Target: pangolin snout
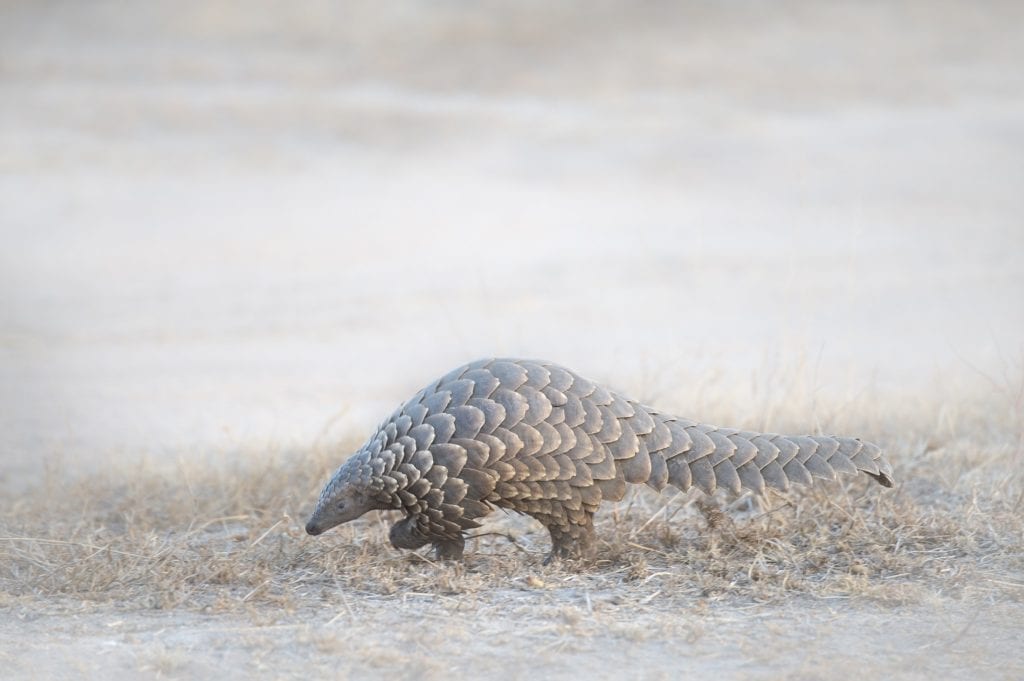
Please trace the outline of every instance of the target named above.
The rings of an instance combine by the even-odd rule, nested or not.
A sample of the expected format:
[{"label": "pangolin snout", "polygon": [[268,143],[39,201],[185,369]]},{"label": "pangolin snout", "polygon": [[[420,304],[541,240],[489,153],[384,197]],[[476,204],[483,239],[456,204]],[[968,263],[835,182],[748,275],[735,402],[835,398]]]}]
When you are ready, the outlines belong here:
[{"label": "pangolin snout", "polygon": [[305,530],[307,534],[315,536],[323,533],[324,530],[317,525],[312,519],[305,525]]}]

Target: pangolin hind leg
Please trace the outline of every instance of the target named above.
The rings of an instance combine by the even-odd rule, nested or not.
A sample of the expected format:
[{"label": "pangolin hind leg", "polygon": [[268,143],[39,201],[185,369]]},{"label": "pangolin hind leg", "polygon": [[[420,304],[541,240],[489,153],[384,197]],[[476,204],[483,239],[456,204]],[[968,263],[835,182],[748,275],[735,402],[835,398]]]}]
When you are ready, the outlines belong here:
[{"label": "pangolin hind leg", "polygon": [[545,560],[543,564],[548,564],[554,559],[586,559],[592,555],[595,542],[594,537],[593,514],[587,511],[580,519],[556,518],[541,516],[536,518],[550,531],[552,543],[552,551]]}]

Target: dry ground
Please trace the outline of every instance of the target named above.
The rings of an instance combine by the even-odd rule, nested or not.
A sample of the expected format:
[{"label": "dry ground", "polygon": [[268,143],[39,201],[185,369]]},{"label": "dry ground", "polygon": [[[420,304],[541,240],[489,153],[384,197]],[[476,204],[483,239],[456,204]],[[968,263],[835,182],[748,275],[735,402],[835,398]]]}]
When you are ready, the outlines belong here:
[{"label": "dry ground", "polygon": [[[548,538],[531,520],[495,514],[462,564],[438,564],[426,553],[395,552],[386,542],[387,515],[373,514],[320,538],[306,537],[301,527],[321,483],[351,445],[253,455],[248,463],[227,466],[188,464],[172,475],[143,470],[120,470],[101,477],[67,481],[54,472],[41,487],[5,500],[0,531],[0,627],[2,664],[14,677],[102,675],[175,678],[220,673],[239,678],[260,671],[287,678],[323,674],[441,678],[451,673],[487,673],[512,678],[533,676],[539,664],[547,677],[675,676],[681,669],[744,678],[845,678],[856,670],[898,678],[1019,678],[1024,672],[1024,491],[1020,392],[992,385],[988,396],[891,408],[869,403],[817,406],[822,431],[856,431],[885,444],[899,481],[892,491],[860,478],[749,502],[641,490],[599,515],[600,550],[595,564],[542,566]],[[763,421],[798,430],[797,411],[758,406]],[[708,408],[719,421],[740,416],[713,398]]]}]

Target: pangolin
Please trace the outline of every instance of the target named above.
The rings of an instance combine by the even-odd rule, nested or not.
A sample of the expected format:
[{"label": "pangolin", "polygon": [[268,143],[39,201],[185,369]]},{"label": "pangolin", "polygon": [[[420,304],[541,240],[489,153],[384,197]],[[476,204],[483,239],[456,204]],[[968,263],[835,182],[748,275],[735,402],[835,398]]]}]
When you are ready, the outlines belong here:
[{"label": "pangolin", "polygon": [[853,438],[829,436],[787,436],[716,427],[664,414],[594,383],[566,368],[550,362],[487,358],[456,368],[415,394],[380,425],[375,434],[336,471],[323,490],[305,531],[314,536],[375,509],[398,509],[406,516],[391,527],[389,540],[395,548],[417,549],[431,542],[439,559],[461,559],[467,530],[481,526],[478,520],[498,507],[524,513],[538,519],[551,533],[552,550],[548,557],[587,557],[594,544],[593,518],[602,501],[621,501],[629,483],[645,484],[659,492],[668,485],[684,491],[694,486],[709,495],[721,488],[738,494],[743,487],[761,494],[767,486],[784,491],[794,482],[810,484],[813,477],[834,480],[837,472],[856,474],[860,470],[888,488],[893,485],[892,469],[876,445]]}]

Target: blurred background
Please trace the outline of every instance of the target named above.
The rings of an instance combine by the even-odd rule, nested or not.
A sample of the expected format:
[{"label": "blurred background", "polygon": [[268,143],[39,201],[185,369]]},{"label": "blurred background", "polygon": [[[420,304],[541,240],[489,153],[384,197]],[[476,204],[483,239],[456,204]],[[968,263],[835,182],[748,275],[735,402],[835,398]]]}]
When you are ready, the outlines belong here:
[{"label": "blurred background", "polygon": [[514,355],[555,360],[635,396],[699,419],[701,406],[672,398],[674,389],[704,383],[748,401],[776,375],[803,371],[814,394],[837,392],[892,404],[921,396],[943,382],[1019,374],[1024,321],[1024,4],[1017,2],[270,2],[6,2],[0,14],[0,486],[32,484],[48,466],[98,468],[114,461],[215,459],[365,435],[386,413],[438,374],[481,355]]}]

